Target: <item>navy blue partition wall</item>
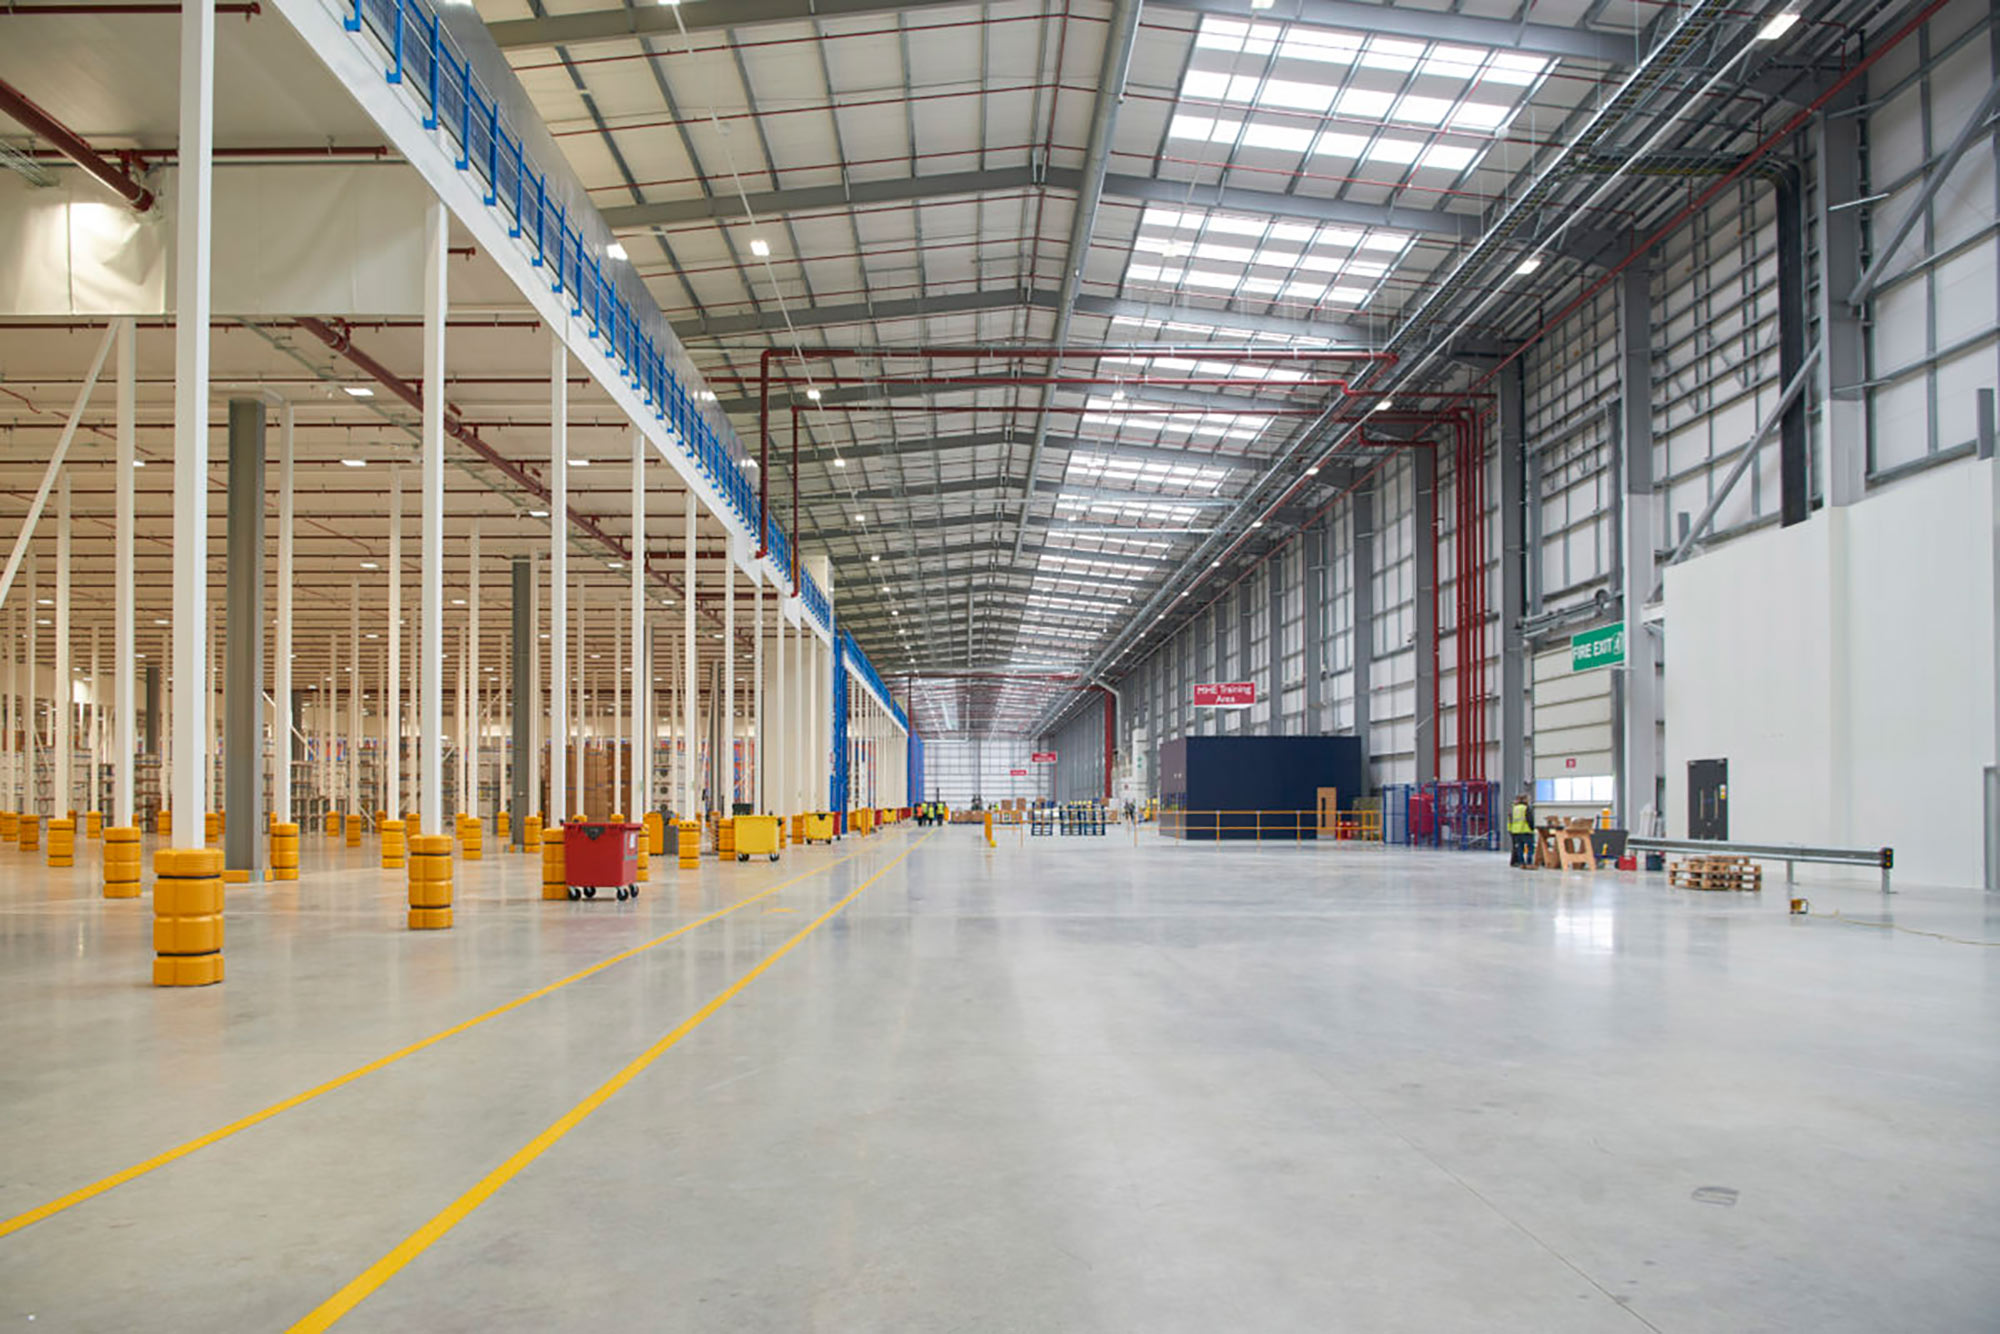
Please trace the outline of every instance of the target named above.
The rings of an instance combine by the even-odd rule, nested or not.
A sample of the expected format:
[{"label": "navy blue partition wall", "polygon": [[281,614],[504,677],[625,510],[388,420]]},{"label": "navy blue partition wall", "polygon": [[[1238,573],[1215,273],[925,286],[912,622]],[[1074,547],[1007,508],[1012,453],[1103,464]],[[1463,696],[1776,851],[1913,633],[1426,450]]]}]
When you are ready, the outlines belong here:
[{"label": "navy blue partition wall", "polygon": [[[1337,788],[1343,811],[1364,794],[1361,740],[1352,736],[1195,736],[1163,743],[1159,755],[1162,833],[1194,839],[1257,838],[1257,822],[1241,813],[1271,813],[1287,839],[1297,830],[1302,837],[1314,837],[1318,789]],[[1240,814],[1217,818],[1219,811]]]}]

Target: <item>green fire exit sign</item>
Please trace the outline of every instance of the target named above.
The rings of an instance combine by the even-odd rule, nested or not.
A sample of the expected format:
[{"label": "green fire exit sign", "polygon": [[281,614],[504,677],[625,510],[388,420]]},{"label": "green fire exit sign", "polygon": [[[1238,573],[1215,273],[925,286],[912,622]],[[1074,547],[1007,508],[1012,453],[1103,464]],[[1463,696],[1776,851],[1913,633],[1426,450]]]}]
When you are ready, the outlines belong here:
[{"label": "green fire exit sign", "polygon": [[1624,664],[1625,658],[1625,627],[1623,622],[1574,635],[1571,639],[1573,672]]}]

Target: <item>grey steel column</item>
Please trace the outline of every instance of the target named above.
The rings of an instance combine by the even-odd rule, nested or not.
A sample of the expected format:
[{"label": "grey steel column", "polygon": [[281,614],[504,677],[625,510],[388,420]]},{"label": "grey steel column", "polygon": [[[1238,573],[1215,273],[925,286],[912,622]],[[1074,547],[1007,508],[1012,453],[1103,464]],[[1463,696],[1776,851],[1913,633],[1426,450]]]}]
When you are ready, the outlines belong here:
[{"label": "grey steel column", "polygon": [[526,556],[516,556],[512,562],[511,641],[511,706],[513,761],[511,768],[510,837],[515,847],[525,847],[525,816],[534,809],[530,802],[531,717],[539,706],[528,690],[534,676],[529,658],[536,634],[532,600],[533,590],[532,564]]},{"label": "grey steel column", "polygon": [[[145,672],[145,738],[144,753],[156,757],[160,754],[159,726],[160,722],[160,690],[161,684],[160,669],[157,664],[149,664]],[[162,790],[161,801],[165,801],[165,794]]]},{"label": "grey steel column", "polygon": [[[224,810],[231,814],[224,831],[225,866],[250,873],[253,883],[261,878],[263,833],[262,732],[264,657],[264,615],[265,406],[261,399],[231,399],[228,410],[227,565],[225,595],[229,626],[224,645]],[[285,726],[281,717],[273,725]]]},{"label": "grey steel column", "polygon": [[[1804,210],[1797,170],[1786,166],[1780,173],[1775,194],[1779,364],[1781,385],[1789,385],[1803,369],[1807,342],[1807,268]],[[1779,437],[1781,524],[1786,527],[1805,522],[1810,516],[1810,471],[1806,397],[1797,395],[1780,420]]]},{"label": "grey steel column", "polygon": [[1814,299],[1821,350],[1815,373],[1826,474],[1825,499],[1833,506],[1850,505],[1865,496],[1868,459],[1863,328],[1858,314],[1845,299],[1859,281],[1863,208],[1853,205],[1860,197],[1860,116],[1850,113],[1861,97],[1858,85],[1855,93],[1836,100],[1818,119],[1816,140],[1816,227],[1821,270]]},{"label": "grey steel column", "polygon": [[1350,635],[1352,667],[1352,731],[1360,741],[1364,780],[1372,787],[1373,779],[1369,769],[1372,753],[1372,672],[1374,651],[1375,497],[1372,483],[1363,483],[1354,491],[1352,505],[1352,625]]},{"label": "grey steel column", "polygon": [[1498,451],[1499,495],[1497,499],[1500,535],[1499,608],[1501,648],[1499,680],[1500,702],[1500,795],[1504,805],[1523,789],[1528,770],[1525,707],[1527,676],[1527,651],[1523,630],[1527,553],[1525,546],[1525,438],[1524,421],[1525,387],[1523,365],[1518,359],[1498,376]]},{"label": "grey steel column", "polygon": [[1623,605],[1626,656],[1617,779],[1618,814],[1624,827],[1636,833],[1648,832],[1638,817],[1649,808],[1658,811],[1658,692],[1655,640],[1643,622],[1644,606],[1658,582],[1654,511],[1652,407],[1650,397],[1650,276],[1644,265],[1636,265],[1620,279],[1619,296],[1621,472],[1621,528],[1623,535]]},{"label": "grey steel column", "polygon": [[1302,559],[1302,621],[1304,696],[1303,732],[1307,735],[1316,735],[1328,730],[1324,716],[1323,663],[1324,603],[1328,585],[1327,548],[1329,527],[1323,519],[1304,533]]},{"label": "grey steel column", "polygon": [[1282,576],[1283,560],[1280,556],[1267,561],[1267,647],[1271,706],[1268,714],[1267,735],[1283,735],[1283,600],[1284,588]]},{"label": "grey steel column", "polygon": [[1436,492],[1436,449],[1415,449],[1412,522],[1414,643],[1416,656],[1414,666],[1415,776],[1420,783],[1438,779],[1435,744],[1438,729],[1435,644],[1438,630],[1433,614],[1437,581],[1434,512]]}]

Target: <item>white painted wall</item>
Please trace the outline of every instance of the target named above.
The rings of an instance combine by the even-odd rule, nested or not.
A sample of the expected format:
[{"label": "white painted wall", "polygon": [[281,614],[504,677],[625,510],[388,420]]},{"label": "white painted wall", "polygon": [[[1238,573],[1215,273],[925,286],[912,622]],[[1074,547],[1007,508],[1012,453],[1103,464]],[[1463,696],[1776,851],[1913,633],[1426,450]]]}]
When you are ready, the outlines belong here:
[{"label": "white painted wall", "polygon": [[1822,511],[1804,525],[1754,534],[1667,571],[1667,811],[1669,836],[1687,835],[1686,764],[1695,758],[1728,758],[1731,836],[1742,840],[1896,847],[1898,873],[1921,883],[1976,887],[1983,881],[1982,770],[1994,760],[1993,570],[1991,464],[1966,462],[1891,485],[1849,509]]}]

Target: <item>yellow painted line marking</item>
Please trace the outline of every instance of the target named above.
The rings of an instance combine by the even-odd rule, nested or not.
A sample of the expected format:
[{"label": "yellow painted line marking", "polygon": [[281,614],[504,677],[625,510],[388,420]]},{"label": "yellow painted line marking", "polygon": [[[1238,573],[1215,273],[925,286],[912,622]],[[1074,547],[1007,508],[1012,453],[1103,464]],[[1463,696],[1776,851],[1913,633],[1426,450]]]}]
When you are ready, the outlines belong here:
[{"label": "yellow painted line marking", "polygon": [[786,880],[653,939],[610,956],[594,964],[288,1098],[250,1114],[26,1212],[0,1222],[0,1238],[16,1232],[351,1083],[442,1042],[639,955],[857,857],[867,850],[863,849]]},{"label": "yellow painted line marking", "polygon": [[464,1219],[624,1087],[901,862],[932,836],[927,833],[778,947],[540,1133],[481,1180],[292,1327],[288,1334],[314,1334],[327,1330]]}]

